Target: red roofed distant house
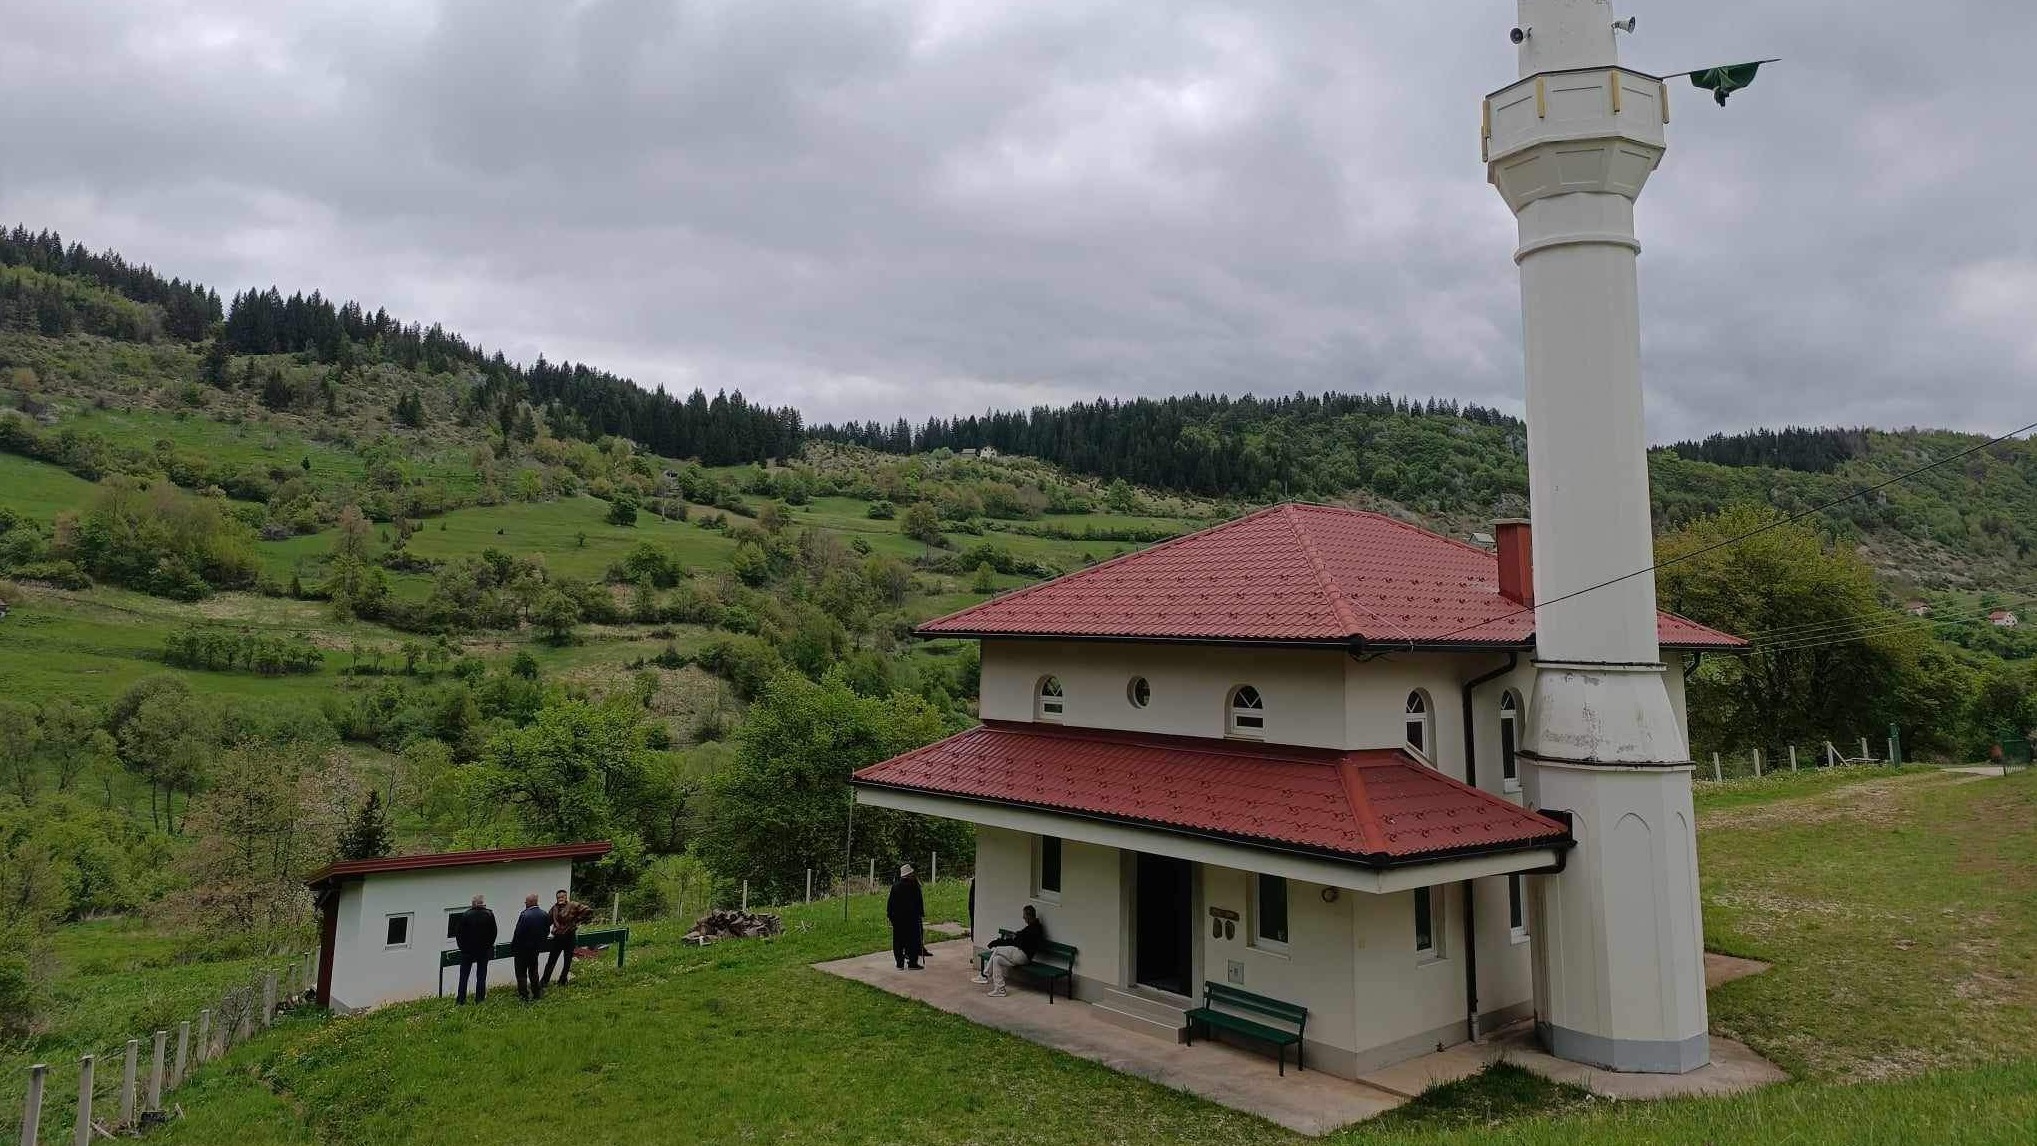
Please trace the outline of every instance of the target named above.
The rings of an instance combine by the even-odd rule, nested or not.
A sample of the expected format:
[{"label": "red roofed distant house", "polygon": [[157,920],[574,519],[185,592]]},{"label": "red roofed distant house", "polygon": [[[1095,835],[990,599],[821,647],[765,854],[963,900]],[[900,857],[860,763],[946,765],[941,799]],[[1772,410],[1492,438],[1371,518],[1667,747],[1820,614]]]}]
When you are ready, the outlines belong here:
[{"label": "red roofed distant house", "polygon": [[2019,619],[2015,613],[2007,610],[1998,609],[1990,612],[1987,617],[1990,624],[1998,627],[2013,628],[2019,626]]},{"label": "red roofed distant house", "polygon": [[[921,625],[920,636],[980,640],[982,726],[855,773],[858,802],[968,821],[977,826],[975,921],[979,937],[1018,923],[1022,906],[1036,907],[1051,939],[1078,947],[1075,993],[1107,1020],[1170,1038],[1212,980],[1308,1007],[1306,1065],[1348,1077],[1449,1044],[1533,1013],[1532,924],[1523,877],[1561,864],[1571,841],[1568,822],[1524,807],[1514,747],[1532,696],[1533,583],[1527,523],[1500,523],[1494,553],[1376,513],[1289,503],[1104,563]],[[1664,613],[1657,634],[1666,660],[1745,648],[1739,639]],[[1665,674],[1681,720],[1683,673]]]}]

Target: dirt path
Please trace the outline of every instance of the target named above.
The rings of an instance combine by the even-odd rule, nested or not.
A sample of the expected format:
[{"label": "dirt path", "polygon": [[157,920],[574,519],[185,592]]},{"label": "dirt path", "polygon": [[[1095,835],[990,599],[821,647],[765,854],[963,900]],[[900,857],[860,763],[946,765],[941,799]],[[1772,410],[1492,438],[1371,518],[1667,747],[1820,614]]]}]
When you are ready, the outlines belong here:
[{"label": "dirt path", "polygon": [[1916,792],[1976,782],[1986,777],[1953,771],[1942,771],[1933,773],[1897,775],[1855,783],[1807,795],[1754,805],[1744,805],[1705,812],[1699,816],[1699,830],[1739,829],[1822,823],[1845,819],[1885,823],[1897,815],[1901,804]]}]

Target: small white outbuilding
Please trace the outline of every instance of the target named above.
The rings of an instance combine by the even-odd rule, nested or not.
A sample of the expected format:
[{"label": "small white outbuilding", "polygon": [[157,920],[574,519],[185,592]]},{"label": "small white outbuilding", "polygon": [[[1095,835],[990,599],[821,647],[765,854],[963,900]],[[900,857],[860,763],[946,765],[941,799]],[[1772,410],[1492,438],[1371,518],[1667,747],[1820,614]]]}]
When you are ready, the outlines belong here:
[{"label": "small white outbuilding", "polygon": [[[308,878],[321,915],[317,997],[337,1014],[432,995],[438,990],[442,953],[453,949],[452,923],[478,893],[497,917],[499,942],[507,944],[526,895],[537,894],[541,905],[549,906],[557,889],[571,890],[572,862],[606,855],[613,847],[608,841],[339,861]],[[505,983],[510,968],[491,966],[491,977]]]}]

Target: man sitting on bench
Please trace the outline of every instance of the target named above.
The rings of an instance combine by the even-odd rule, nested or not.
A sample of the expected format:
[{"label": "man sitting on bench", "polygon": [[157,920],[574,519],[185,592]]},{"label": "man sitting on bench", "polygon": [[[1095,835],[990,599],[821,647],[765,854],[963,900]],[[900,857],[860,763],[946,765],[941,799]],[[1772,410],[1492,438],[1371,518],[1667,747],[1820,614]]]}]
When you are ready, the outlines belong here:
[{"label": "man sitting on bench", "polygon": [[1045,931],[1033,906],[1028,905],[1023,908],[1024,926],[1008,940],[1001,937],[989,944],[983,970],[972,980],[979,984],[989,984],[988,997],[1003,997],[1007,996],[1006,977],[1009,968],[1025,965],[1037,956],[1046,941]]}]

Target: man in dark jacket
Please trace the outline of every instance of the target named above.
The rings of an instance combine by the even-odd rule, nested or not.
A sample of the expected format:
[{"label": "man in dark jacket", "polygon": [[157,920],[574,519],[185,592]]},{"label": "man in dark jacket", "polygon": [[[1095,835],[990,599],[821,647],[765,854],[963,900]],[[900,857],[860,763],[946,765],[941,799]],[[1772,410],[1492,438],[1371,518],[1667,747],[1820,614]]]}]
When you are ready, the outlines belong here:
[{"label": "man in dark jacket", "polygon": [[999,938],[988,945],[983,971],[973,979],[977,984],[989,984],[991,988],[987,993],[989,997],[1005,997],[1008,993],[1006,987],[1006,973],[1010,968],[1028,963],[1043,949],[1046,939],[1044,928],[1033,905],[1023,907],[1023,927],[1010,939]]},{"label": "man in dark jacket", "polygon": [[484,896],[474,895],[469,908],[458,917],[455,927],[456,946],[460,956],[458,988],[455,1005],[464,1005],[467,999],[470,970],[474,975],[474,998],[477,1003],[485,1001],[487,971],[498,933],[497,922],[493,912],[486,907]]},{"label": "man in dark jacket", "polygon": [[898,969],[921,970],[920,955],[922,948],[924,904],[922,891],[911,864],[904,864],[890,891],[887,903],[887,916],[892,928],[894,958]]},{"label": "man in dark jacket", "polygon": [[527,1002],[541,999],[543,988],[538,966],[538,958],[545,948],[550,928],[550,919],[546,911],[539,906],[539,896],[534,893],[526,896],[524,909],[517,918],[510,945],[519,998]]},{"label": "man in dark jacket", "polygon": [[[556,892],[555,902],[548,914],[551,931],[551,946],[545,962],[541,982],[547,986],[551,985],[554,968],[559,969],[558,984],[563,987],[567,982],[577,944],[577,927],[592,917],[592,909],[585,904],[572,901],[567,890],[561,889]],[[563,967],[559,963],[563,955]]]}]

